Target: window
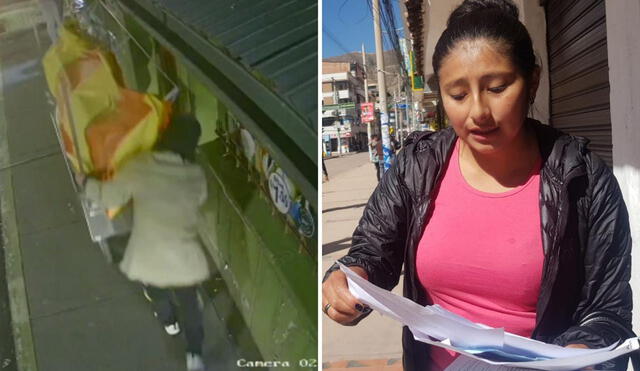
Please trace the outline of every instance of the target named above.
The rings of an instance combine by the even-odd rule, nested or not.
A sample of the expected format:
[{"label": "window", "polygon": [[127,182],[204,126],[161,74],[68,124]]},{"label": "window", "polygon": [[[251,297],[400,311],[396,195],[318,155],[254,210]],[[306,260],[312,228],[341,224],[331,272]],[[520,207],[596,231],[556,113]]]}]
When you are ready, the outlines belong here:
[{"label": "window", "polygon": [[322,119],[322,126],[325,127],[329,126],[333,126],[336,121],[336,118],[334,117],[326,117]]},{"label": "window", "polygon": [[340,82],[336,82],[335,87],[336,85],[336,90],[344,90],[348,89],[348,82],[344,81],[338,81]]}]

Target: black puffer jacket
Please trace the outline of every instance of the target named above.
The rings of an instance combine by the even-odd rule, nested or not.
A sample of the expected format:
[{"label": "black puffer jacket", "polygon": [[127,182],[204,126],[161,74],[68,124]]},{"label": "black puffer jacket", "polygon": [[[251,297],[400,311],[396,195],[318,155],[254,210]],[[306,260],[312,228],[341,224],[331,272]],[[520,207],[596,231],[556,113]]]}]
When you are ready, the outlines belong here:
[{"label": "black puffer jacket", "polygon": [[[632,299],[630,285],[631,242],[627,211],[617,183],[610,169],[586,148],[587,140],[567,135],[532,120],[527,120],[537,133],[543,164],[541,171],[540,202],[544,255],[543,275],[537,307],[536,325],[532,337],[546,342],[560,344],[581,343],[593,347],[601,347],[631,336],[631,319]],[[398,282],[404,262],[404,295],[421,304],[429,304],[424,290],[418,281],[415,264],[417,246],[429,219],[432,201],[451,154],[456,137],[454,131],[450,128],[434,133],[414,133],[406,141],[407,145],[375,190],[353,235],[352,246],[347,256],[340,259],[343,264],[361,266],[367,271],[370,281],[386,289],[392,289]],[[425,371],[429,368],[428,345],[415,341],[406,326],[403,331],[404,369]],[[606,365],[608,369],[626,369],[626,359]],[[326,274],[336,269],[335,264]]]}]

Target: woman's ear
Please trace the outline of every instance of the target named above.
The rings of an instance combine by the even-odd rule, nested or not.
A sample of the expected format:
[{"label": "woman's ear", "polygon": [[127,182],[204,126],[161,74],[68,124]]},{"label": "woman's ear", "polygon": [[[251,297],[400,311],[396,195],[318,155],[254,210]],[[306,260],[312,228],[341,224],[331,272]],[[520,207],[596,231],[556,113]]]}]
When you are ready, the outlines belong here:
[{"label": "woman's ear", "polygon": [[530,82],[529,93],[530,101],[532,104],[534,100],[539,86],[541,70],[540,66],[535,66],[534,70],[533,70]]}]

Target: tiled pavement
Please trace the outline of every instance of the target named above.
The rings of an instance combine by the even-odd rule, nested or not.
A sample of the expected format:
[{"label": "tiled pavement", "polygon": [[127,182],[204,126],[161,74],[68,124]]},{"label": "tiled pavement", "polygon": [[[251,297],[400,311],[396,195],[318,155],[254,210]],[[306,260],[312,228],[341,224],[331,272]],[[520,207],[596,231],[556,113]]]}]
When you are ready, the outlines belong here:
[{"label": "tiled pavement", "polygon": [[392,358],[388,359],[361,360],[359,361],[353,360],[349,360],[330,362],[324,362],[322,366],[323,370],[334,371],[379,371],[402,371],[402,360],[399,358]]}]

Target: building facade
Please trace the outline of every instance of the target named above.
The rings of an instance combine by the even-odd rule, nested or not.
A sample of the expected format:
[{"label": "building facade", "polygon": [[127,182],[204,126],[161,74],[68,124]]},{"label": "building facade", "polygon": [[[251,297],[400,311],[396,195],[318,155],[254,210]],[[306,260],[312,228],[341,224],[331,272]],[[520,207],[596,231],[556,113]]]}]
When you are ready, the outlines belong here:
[{"label": "building facade", "polygon": [[323,150],[326,154],[337,153],[341,154],[366,149],[367,137],[366,124],[362,123],[360,112],[360,104],[365,102],[365,90],[364,85],[365,73],[361,64],[349,62],[323,62],[322,77],[322,126]]}]

